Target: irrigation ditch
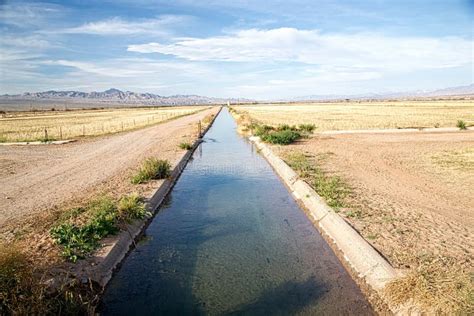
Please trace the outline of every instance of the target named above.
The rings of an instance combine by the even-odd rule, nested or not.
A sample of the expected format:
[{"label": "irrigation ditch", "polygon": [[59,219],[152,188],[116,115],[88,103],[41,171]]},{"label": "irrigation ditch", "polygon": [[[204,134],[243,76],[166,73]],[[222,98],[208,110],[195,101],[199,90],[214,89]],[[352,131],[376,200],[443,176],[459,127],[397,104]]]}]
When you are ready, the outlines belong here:
[{"label": "irrigation ditch", "polygon": [[[377,307],[379,311],[389,311],[395,314],[420,314],[419,308],[414,305],[397,306],[386,300],[383,294],[383,290],[386,284],[398,277],[399,273],[392,268],[388,262],[343,219],[325,203],[323,199],[282,160],[273,153],[270,148],[257,137],[249,137],[250,142],[257,148],[257,153],[262,155],[271,168],[271,172],[277,175],[276,179],[280,180],[287,191],[292,197],[304,214],[325,240],[339,260],[365,294],[367,298],[370,294],[372,304],[374,295],[379,303]],[[222,106],[207,127],[193,144],[191,149],[186,152],[173,170],[171,175],[157,190],[147,204],[147,208],[153,215],[145,220],[139,221],[131,225],[117,236],[110,237],[104,242],[108,245],[103,248],[85,265],[80,265],[74,273],[81,279],[85,278],[95,282],[107,290],[115,273],[124,262],[133,249],[137,248],[137,243],[152,222],[188,164],[195,151],[202,144],[202,138],[213,125],[222,110]],[[186,286],[186,301],[177,300],[172,296],[171,302],[176,303],[175,309],[168,310],[166,305],[162,311],[180,312],[188,305],[193,306],[187,311],[195,312],[197,307],[201,311],[235,312],[258,311],[265,311],[275,305],[274,298],[257,299],[258,305],[239,305],[238,310],[230,309],[222,302],[206,305],[205,299],[218,302],[219,293],[209,293],[205,291],[189,296],[188,292],[194,284]],[[291,294],[295,285],[291,285],[291,291],[286,288],[276,295],[281,300],[288,299],[289,304],[298,305],[298,309],[307,310],[312,312],[317,311],[335,311],[337,307],[324,303],[319,307],[312,306],[314,302],[306,301],[302,303],[299,298],[294,303],[293,298],[287,297],[287,291]],[[125,279],[130,279],[130,265],[137,267],[137,254],[134,258],[130,258],[131,263],[119,278],[119,285],[113,284],[108,296],[107,304],[125,300],[124,294],[116,294],[123,292],[128,286],[120,284]],[[358,312],[363,311],[366,306],[346,277],[340,277],[348,284],[339,286],[348,287],[350,297],[354,296],[354,302],[352,307],[341,304],[342,311],[347,312],[352,308]],[[319,292],[321,287],[332,287],[323,283],[334,277],[320,276],[323,285],[314,285],[308,281],[303,282],[303,286],[296,285],[297,291],[306,292]],[[192,275],[186,274],[186,278],[196,278],[201,279],[203,275],[195,275],[198,264],[194,261]],[[120,303],[104,314],[114,314],[110,311],[122,310],[124,306]],[[149,278],[153,275],[147,275],[146,271],[134,271],[141,274],[137,279],[144,279],[143,273]],[[318,247],[324,247],[324,255],[331,257],[327,249],[318,241]],[[334,298],[338,296],[331,293],[333,304],[338,304],[339,299]],[[190,254],[199,257],[197,253],[202,250],[196,250]],[[275,259],[270,256],[265,259],[269,263]],[[130,301],[123,304],[130,304],[129,308],[136,307]],[[311,297],[315,301],[322,299],[319,297]],[[252,284],[248,283],[246,286],[251,290]],[[271,296],[275,296],[275,290],[271,290]],[[364,310],[368,315],[373,313],[369,310]],[[311,258],[311,260],[321,261],[321,259]],[[345,272],[338,270],[337,275]],[[144,314],[148,314],[146,310],[141,310]],[[134,297],[138,296],[135,288]],[[183,268],[179,267],[174,271],[178,271]],[[185,283],[193,283],[187,279]],[[226,111],[226,117],[231,115]],[[303,231],[308,228],[303,225]],[[199,227],[203,223],[196,223]],[[287,219],[283,220],[290,225]],[[332,291],[326,288],[327,293]],[[304,261],[308,259],[297,258]],[[149,308],[154,306],[151,302]],[[302,268],[307,263],[301,264]],[[288,312],[293,310],[283,309]],[[211,138],[212,141],[220,141]],[[290,234],[296,234],[295,230]],[[232,243],[226,246],[232,247]],[[320,268],[327,274],[324,268]],[[220,292],[224,292],[228,289],[224,289]],[[235,300],[231,297],[227,300]],[[199,234],[198,239],[203,237]],[[294,206],[289,208],[295,210]],[[195,303],[200,300],[204,301]],[[296,251],[304,251],[300,249]],[[287,256],[291,256],[291,252]]]},{"label": "irrigation ditch", "polygon": [[201,124],[199,124],[199,137],[195,140],[190,149],[185,152],[179,160],[179,162],[172,171],[170,176],[157,188],[155,192],[146,204],[146,209],[153,215],[142,220],[137,220],[126,227],[126,229],[117,235],[108,237],[102,242],[105,246],[101,248],[90,258],[84,259],[71,273],[81,280],[89,280],[97,284],[102,288],[106,287],[113,274],[127,255],[136,245],[141,236],[156,214],[159,208],[179,178],[196,149],[202,141],[202,138],[212,126],[212,125],[222,109],[222,106],[204,130],[201,130]]}]

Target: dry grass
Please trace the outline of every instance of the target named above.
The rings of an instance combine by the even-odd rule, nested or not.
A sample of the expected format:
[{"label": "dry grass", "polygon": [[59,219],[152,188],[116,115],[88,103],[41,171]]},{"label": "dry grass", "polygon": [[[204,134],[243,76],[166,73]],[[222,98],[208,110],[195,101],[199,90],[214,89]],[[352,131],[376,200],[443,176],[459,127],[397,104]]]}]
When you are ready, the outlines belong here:
[{"label": "dry grass", "polygon": [[199,106],[187,106],[185,107],[134,108],[123,109],[85,110],[63,111],[27,112],[13,112],[9,113],[0,119],[0,142],[28,141],[45,140],[45,128],[47,132],[48,139],[68,139],[86,136],[96,136],[131,130],[143,127],[193,113],[208,108]]},{"label": "dry grass", "polygon": [[434,155],[432,158],[435,164],[445,168],[456,170],[470,172],[474,171],[474,148],[468,148],[464,150],[454,151],[446,151],[440,154]]},{"label": "dry grass", "polygon": [[474,102],[466,100],[443,100],[441,101],[407,101],[353,102],[313,103],[278,104],[244,105],[233,107],[238,111],[248,113],[252,119],[264,124],[274,125],[285,124],[293,125],[315,123],[317,131],[395,128],[407,128],[412,127],[416,128],[429,127],[455,127],[458,120],[463,120],[467,126],[474,125]]},{"label": "dry grass", "polygon": [[435,258],[427,258],[419,265],[417,269],[412,270],[409,274],[388,284],[385,290],[387,296],[396,304],[401,304],[411,301],[415,301],[425,309],[430,311],[434,314],[441,315],[450,315],[454,314],[467,315],[472,315],[474,312],[474,293],[473,276],[472,271],[467,271],[457,264],[453,259],[449,259],[445,257],[439,257]]}]

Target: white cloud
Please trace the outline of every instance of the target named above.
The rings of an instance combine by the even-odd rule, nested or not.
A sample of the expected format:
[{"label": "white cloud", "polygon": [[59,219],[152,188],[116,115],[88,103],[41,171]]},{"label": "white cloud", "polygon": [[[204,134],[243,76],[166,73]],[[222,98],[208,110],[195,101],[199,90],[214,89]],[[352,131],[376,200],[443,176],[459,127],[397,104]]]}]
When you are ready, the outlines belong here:
[{"label": "white cloud", "polygon": [[472,41],[457,37],[434,38],[424,37],[391,37],[376,33],[336,34],[324,34],[316,30],[301,30],[293,28],[278,28],[267,30],[252,29],[238,31],[229,35],[204,38],[179,38],[170,44],[152,43],[137,45],[129,45],[128,51],[143,53],[158,53],[172,55],[184,59],[195,61],[267,62],[293,62],[359,69],[381,69],[399,71],[434,68],[455,67],[472,63]]},{"label": "white cloud", "polygon": [[44,3],[18,3],[16,4],[0,4],[0,19],[1,23],[15,26],[21,28],[27,28],[33,26],[43,25],[52,18],[61,14],[66,9],[59,5]]},{"label": "white cloud", "polygon": [[138,21],[128,21],[118,17],[105,20],[87,23],[77,27],[60,30],[56,32],[70,34],[83,34],[106,35],[126,35],[141,34],[164,35],[169,35],[169,26],[174,26],[185,22],[191,18],[187,16],[168,15],[164,15],[154,19],[146,19]]}]

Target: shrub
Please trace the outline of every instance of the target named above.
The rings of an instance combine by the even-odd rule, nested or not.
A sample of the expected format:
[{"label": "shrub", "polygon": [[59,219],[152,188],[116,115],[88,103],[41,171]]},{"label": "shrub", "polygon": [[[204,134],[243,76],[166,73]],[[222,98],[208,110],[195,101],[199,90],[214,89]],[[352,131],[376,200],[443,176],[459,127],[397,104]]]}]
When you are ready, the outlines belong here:
[{"label": "shrub", "polygon": [[461,130],[467,130],[467,128],[466,123],[462,120],[458,120],[456,126]]},{"label": "shrub", "polygon": [[142,219],[146,216],[151,215],[150,213],[146,211],[145,205],[142,200],[142,198],[137,194],[135,193],[130,195],[122,197],[119,202],[117,208],[118,213],[118,217],[123,220],[128,221],[135,219]]},{"label": "shrub", "polygon": [[301,137],[300,133],[290,130],[280,130],[282,131],[277,131],[262,135],[261,137],[263,141],[268,142],[274,144],[278,144],[287,145],[292,143]]},{"label": "shrub", "polygon": [[298,131],[297,127],[295,126],[290,126],[287,124],[281,124],[283,125],[279,125],[276,130],[279,131]]},{"label": "shrub", "polygon": [[256,136],[262,136],[273,130],[273,127],[268,125],[264,125],[252,124],[250,128],[253,130],[253,134]]},{"label": "shrub", "polygon": [[179,147],[182,149],[186,150],[190,150],[192,147],[192,145],[186,142],[181,142],[183,143],[180,143]]},{"label": "shrub", "polygon": [[167,177],[171,174],[171,164],[166,160],[159,160],[155,158],[151,157],[145,160],[138,172],[132,179],[132,184],[138,184],[146,182],[152,179],[163,179]]},{"label": "shrub", "polygon": [[316,127],[314,124],[300,124],[298,128],[299,130],[303,132],[312,133]]}]

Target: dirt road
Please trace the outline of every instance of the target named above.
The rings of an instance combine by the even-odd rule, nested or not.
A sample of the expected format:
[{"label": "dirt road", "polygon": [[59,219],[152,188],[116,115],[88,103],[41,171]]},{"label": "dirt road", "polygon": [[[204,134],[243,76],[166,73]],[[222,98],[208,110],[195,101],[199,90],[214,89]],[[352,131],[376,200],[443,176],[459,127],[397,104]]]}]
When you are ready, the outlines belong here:
[{"label": "dirt road", "polygon": [[186,140],[190,141],[196,133],[196,123],[207,115],[217,112],[218,107],[204,111],[171,121],[136,131],[125,133],[63,145],[23,146],[1,146],[0,154],[0,228],[10,221],[48,209],[52,208],[71,199],[77,198],[116,175],[130,173],[145,158],[149,156],[155,156],[175,162],[181,149],[178,148],[179,143]]},{"label": "dirt road", "polygon": [[299,150],[315,156],[324,157],[321,161],[322,166],[328,173],[342,176],[354,192],[349,196],[351,208],[341,211],[363,236],[384,254],[397,267],[409,267],[426,254],[444,255],[463,260],[474,260],[474,190],[474,131],[448,133],[366,134],[328,135],[320,135],[287,147],[286,150]]}]

